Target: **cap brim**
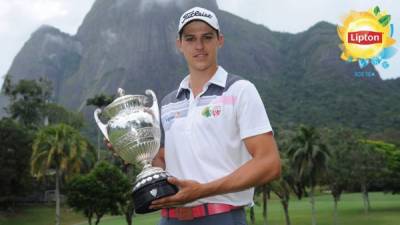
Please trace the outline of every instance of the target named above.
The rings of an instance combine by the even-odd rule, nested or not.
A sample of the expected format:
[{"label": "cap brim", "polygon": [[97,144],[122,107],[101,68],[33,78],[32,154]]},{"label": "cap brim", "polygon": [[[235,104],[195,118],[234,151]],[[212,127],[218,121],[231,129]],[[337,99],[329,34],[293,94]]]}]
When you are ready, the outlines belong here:
[{"label": "cap brim", "polygon": [[184,25],[178,30],[178,34],[180,34],[183,29],[189,24],[195,21],[200,21],[205,23],[213,29],[219,32],[219,29],[215,27],[205,20],[198,18],[193,18],[193,19],[186,21]]}]

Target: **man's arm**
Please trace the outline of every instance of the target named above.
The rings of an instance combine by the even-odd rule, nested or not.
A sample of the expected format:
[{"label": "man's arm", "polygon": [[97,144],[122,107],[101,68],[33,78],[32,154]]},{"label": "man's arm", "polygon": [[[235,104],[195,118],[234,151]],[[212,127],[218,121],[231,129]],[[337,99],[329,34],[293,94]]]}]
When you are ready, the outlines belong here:
[{"label": "man's arm", "polygon": [[152,162],[152,166],[157,167],[159,167],[165,170],[165,160],[164,155],[165,151],[164,147],[161,147]]},{"label": "man's arm", "polygon": [[230,174],[226,176],[211,182],[202,184],[192,180],[179,180],[175,178],[170,178],[169,182],[178,186],[180,189],[177,194],[157,200],[152,203],[152,208],[161,208],[175,206],[191,202],[197,199],[215,195],[241,191],[251,187],[260,185],[272,181],[280,176],[281,167],[279,153],[272,132],[269,132],[244,139],[244,142],[248,150],[252,157],[252,159],[247,162]]}]

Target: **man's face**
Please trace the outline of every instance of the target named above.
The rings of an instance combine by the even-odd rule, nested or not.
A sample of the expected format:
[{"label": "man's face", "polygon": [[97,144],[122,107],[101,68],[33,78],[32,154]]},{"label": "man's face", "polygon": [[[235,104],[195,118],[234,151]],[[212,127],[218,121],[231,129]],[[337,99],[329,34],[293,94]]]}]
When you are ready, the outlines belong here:
[{"label": "man's face", "polygon": [[184,27],[182,34],[181,39],[176,41],[177,48],[182,52],[189,66],[190,70],[199,71],[205,71],[211,68],[216,68],[217,64],[217,52],[219,47],[222,47],[224,40],[222,34],[218,36],[216,31],[204,22],[200,21],[193,21]]}]

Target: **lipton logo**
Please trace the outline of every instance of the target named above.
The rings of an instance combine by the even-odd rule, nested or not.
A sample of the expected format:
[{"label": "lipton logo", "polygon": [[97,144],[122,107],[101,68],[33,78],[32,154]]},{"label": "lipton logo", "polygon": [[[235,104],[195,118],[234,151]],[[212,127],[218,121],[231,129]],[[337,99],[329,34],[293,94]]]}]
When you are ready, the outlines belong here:
[{"label": "lipton logo", "polygon": [[391,16],[385,12],[381,12],[380,8],[377,6],[366,11],[360,12],[351,11],[345,18],[342,26],[338,26],[337,32],[342,43],[338,46],[342,49],[341,59],[348,62],[358,62],[360,68],[364,68],[370,63],[375,66],[380,65],[386,69],[389,65],[387,59],[391,58],[397,51],[392,45],[396,42],[393,38],[394,25],[390,23],[391,19]]},{"label": "lipton logo", "polygon": [[382,34],[381,32],[365,31],[358,31],[356,32],[348,32],[348,43],[358,44],[363,45],[368,45],[373,44],[382,43]]}]

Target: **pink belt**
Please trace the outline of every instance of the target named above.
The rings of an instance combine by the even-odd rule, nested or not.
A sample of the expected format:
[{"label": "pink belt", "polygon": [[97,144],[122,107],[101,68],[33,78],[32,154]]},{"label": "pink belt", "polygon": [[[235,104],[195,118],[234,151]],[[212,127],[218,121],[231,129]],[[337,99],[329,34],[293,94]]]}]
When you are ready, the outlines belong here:
[{"label": "pink belt", "polygon": [[212,215],[229,212],[236,209],[241,208],[243,207],[241,206],[234,206],[226,204],[210,203],[206,204],[192,207],[172,208],[162,209],[161,214],[163,217],[176,219],[181,220],[190,220],[210,215]]}]

